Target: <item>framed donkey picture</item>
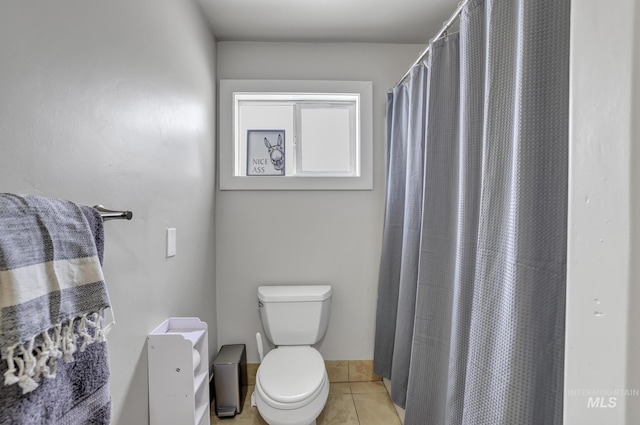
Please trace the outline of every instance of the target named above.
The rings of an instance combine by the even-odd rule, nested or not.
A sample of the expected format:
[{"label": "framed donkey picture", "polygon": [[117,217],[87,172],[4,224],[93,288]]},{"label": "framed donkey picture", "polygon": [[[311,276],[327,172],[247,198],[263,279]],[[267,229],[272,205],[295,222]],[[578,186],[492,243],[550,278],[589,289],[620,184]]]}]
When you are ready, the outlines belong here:
[{"label": "framed donkey picture", "polygon": [[246,176],[285,176],[285,130],[247,130],[247,159]]}]

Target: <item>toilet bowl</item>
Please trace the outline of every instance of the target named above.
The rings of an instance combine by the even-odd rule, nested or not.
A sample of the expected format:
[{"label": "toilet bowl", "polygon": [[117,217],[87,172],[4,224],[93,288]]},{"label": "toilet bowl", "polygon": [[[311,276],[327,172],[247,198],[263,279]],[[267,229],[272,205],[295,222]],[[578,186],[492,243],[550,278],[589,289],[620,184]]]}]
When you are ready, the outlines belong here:
[{"label": "toilet bowl", "polygon": [[265,356],[257,371],[255,388],[253,397],[259,413],[269,425],[314,425],[328,398],[329,382],[323,358],[319,352],[311,346],[319,341],[327,330],[330,301],[332,291],[330,285],[291,285],[289,286],[262,286],[258,288],[259,310],[266,336],[276,347]]},{"label": "toilet bowl", "polygon": [[293,346],[277,348],[268,353],[261,364],[256,375],[255,396],[256,404],[261,415],[266,422],[271,425],[306,425],[315,424],[315,420],[324,407],[328,396],[329,388],[329,382],[322,357],[318,351],[310,347]]}]

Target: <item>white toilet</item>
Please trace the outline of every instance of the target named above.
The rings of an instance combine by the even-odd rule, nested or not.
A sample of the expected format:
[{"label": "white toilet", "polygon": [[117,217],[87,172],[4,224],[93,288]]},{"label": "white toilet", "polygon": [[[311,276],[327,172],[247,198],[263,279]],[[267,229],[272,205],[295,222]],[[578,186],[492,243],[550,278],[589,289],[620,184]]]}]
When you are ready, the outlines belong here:
[{"label": "white toilet", "polygon": [[257,409],[264,420],[270,425],[314,425],[326,402],[329,390],[329,383],[323,358],[317,350],[310,345],[317,343],[324,335],[328,324],[332,289],[330,285],[295,285],[291,286],[262,286],[258,288],[258,294],[260,313],[267,339],[277,346],[265,356],[257,371],[254,396]]}]

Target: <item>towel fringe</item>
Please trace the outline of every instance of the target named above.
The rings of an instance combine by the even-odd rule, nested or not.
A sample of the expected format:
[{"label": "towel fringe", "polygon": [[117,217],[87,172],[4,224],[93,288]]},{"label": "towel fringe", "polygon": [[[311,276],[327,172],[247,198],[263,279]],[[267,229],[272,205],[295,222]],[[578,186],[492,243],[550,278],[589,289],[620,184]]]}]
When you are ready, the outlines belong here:
[{"label": "towel fringe", "polygon": [[15,350],[19,344],[15,344],[17,345],[12,346],[7,349],[7,358],[8,370],[4,373],[5,379],[5,385],[11,385],[19,382],[19,378],[14,374],[17,370],[15,366],[14,355]]},{"label": "towel fringe", "polygon": [[[41,340],[36,346],[36,338],[8,347],[5,355],[8,369],[4,374],[4,385],[12,385],[18,383],[24,395],[38,388],[41,376],[50,379],[56,378],[57,362],[61,357],[65,363],[73,362],[76,351],[83,352],[87,346],[95,342],[104,342],[112,324],[105,325],[103,318],[104,308],[98,311],[70,319],[65,323],[56,325],[40,334]],[[78,348],[78,337],[82,342]],[[77,320],[77,330],[73,330]]]}]

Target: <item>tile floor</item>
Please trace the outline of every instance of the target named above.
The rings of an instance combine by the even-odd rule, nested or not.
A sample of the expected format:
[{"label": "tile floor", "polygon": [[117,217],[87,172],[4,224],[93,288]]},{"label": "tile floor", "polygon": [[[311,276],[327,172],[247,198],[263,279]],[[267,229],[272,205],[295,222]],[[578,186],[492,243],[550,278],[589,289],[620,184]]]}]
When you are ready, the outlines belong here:
[{"label": "tile floor", "polygon": [[[381,380],[372,382],[331,382],[330,391],[326,405],[317,420],[317,425],[402,425],[399,419]],[[234,418],[221,419],[216,416],[214,411],[211,412],[211,424],[232,425],[266,425],[265,421],[261,418],[256,408],[250,406],[250,396],[253,391],[253,386],[249,386],[242,413]]]}]

